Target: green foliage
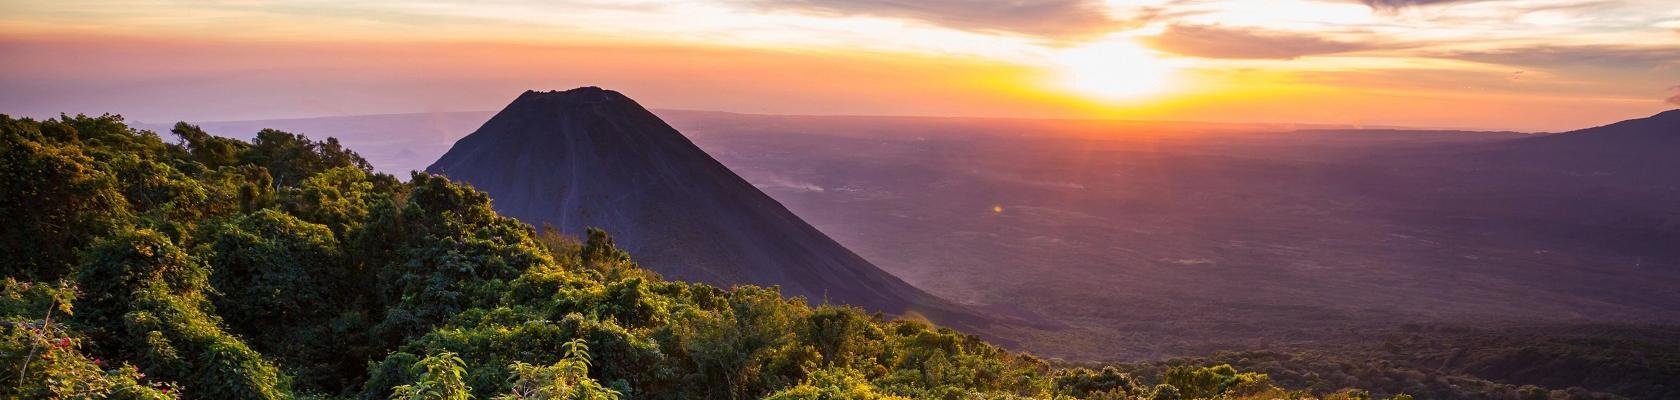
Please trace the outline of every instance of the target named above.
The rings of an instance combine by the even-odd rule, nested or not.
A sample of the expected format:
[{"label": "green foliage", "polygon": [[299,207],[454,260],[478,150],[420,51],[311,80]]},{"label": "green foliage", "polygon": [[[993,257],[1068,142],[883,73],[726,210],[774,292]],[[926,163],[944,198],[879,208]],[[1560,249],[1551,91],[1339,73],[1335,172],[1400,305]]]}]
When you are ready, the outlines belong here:
[{"label": "green foliage", "polygon": [[1060,371],[1055,375],[1055,386],[1059,388],[1059,394],[1082,398],[1092,397],[1096,395],[1109,396],[1119,396],[1134,393],[1142,393],[1146,388],[1142,387],[1132,376],[1113,367],[1106,367],[1096,370],[1080,367],[1076,367]]},{"label": "green foliage", "polygon": [[72,315],[72,303],[76,296],[75,288],[66,282],[55,285],[37,282],[26,282],[7,277],[0,284],[0,312],[0,316],[22,318],[26,320],[35,320],[46,319],[55,313],[64,316]]},{"label": "green foliage", "polygon": [[464,400],[472,398],[466,385],[463,380],[464,362],[454,353],[444,352],[428,356],[415,364],[414,368],[421,371],[414,383],[394,387],[391,399],[398,400]]},{"label": "green foliage", "polygon": [[905,398],[880,393],[861,373],[847,369],[823,369],[813,373],[808,381],[765,397],[768,400],[896,400]]},{"label": "green foliage", "polygon": [[526,270],[552,264],[552,259],[536,241],[531,227],[495,213],[484,193],[439,177],[417,173],[411,178],[405,201],[399,204],[385,203],[373,209],[365,226],[358,233],[357,251],[364,252],[362,259],[376,268],[382,304],[387,306],[384,319],[376,329],[385,337],[398,339],[418,336],[464,310],[492,305],[501,297],[506,281],[514,279]]},{"label": "green foliage", "polygon": [[170,132],[179,137],[193,160],[208,168],[215,168],[239,165],[239,156],[251,147],[248,143],[234,139],[213,136],[205,132],[197,126],[181,122],[175,125]]},{"label": "green foliage", "polygon": [[204,241],[203,253],[210,255],[209,261],[215,268],[210,281],[219,293],[214,303],[223,319],[246,335],[261,337],[277,334],[296,324],[312,325],[331,315],[332,305],[351,300],[351,271],[343,268],[343,256],[337,241],[327,227],[309,223],[275,210],[264,209],[215,227]]},{"label": "green foliage", "polygon": [[1158,384],[1152,390],[1148,398],[1150,400],[1177,400],[1185,398],[1176,387],[1169,384]]},{"label": "green foliage", "polygon": [[16,120],[0,115],[0,189],[0,246],[0,272],[7,276],[52,280],[66,275],[76,261],[75,252],[100,234],[125,222],[128,208],[122,194],[117,190],[115,177],[104,170],[76,144],[77,131],[64,123],[41,124],[31,120]]},{"label": "green foliage", "polygon": [[826,367],[867,368],[884,350],[885,333],[872,318],[855,308],[828,306],[815,308],[808,317],[808,323],[801,340],[811,344],[821,357]]},{"label": "green foliage", "polygon": [[149,229],[116,234],[95,244],[82,270],[79,284],[95,297],[87,302],[89,311],[79,319],[97,335],[98,350],[123,357],[139,366],[140,370],[183,385],[183,390],[191,395],[215,398],[281,398],[287,396],[287,390],[275,366],[238,339],[221,329],[204,294],[208,286],[205,268],[162,235]]},{"label": "green foliage", "polygon": [[698,311],[677,327],[682,349],[693,361],[696,371],[688,379],[694,383],[708,382],[709,395],[730,398],[750,398],[764,395],[774,388],[789,386],[804,378],[804,371],[814,368],[818,356],[815,350],[794,339],[803,328],[808,310],[801,301],[784,299],[776,290],[747,287],[740,287],[728,294],[728,306],[717,309]]},{"label": "green foliage", "polygon": [[587,239],[581,251],[582,262],[586,265],[594,266],[601,264],[624,263],[630,261],[629,254],[617,248],[612,239],[605,231],[598,228],[591,227],[586,229]]},{"label": "green foliage", "polygon": [[177,247],[166,237],[152,230],[122,231],[102,239],[88,250],[78,276],[79,286],[89,295],[79,302],[85,305],[78,319],[97,336],[102,336],[121,326],[125,315],[131,311],[137,292],[160,292],[172,295],[202,298],[203,290],[208,287],[208,270]]},{"label": "green foliage", "polygon": [[364,308],[367,297],[357,294],[371,285],[370,275],[352,268],[332,232],[324,226],[307,222],[274,209],[263,209],[208,228],[202,237],[199,253],[208,255],[208,263],[214,267],[209,279],[217,294],[212,296],[216,310],[230,330],[247,339],[255,349],[295,368],[296,382],[306,388],[328,390],[352,384],[365,368],[365,361],[346,355],[372,355],[373,350],[366,346],[346,346],[344,339],[359,337],[368,328]]},{"label": "green foliage", "polygon": [[[1332,395],[1350,387],[1365,390],[1374,398],[1408,395],[1418,398],[1451,400],[1523,398],[1525,388],[1544,391],[1548,399],[1617,399],[1610,391],[1631,398],[1665,398],[1676,389],[1670,386],[1680,347],[1672,338],[1680,332],[1665,327],[1577,326],[1520,328],[1494,330],[1416,327],[1414,332],[1370,337],[1367,343],[1330,353],[1226,352],[1204,357],[1121,366],[1135,376],[1157,376],[1178,365],[1230,364],[1240,370],[1264,374],[1277,385]],[[1544,389],[1546,380],[1563,389]]]},{"label": "green foliage", "polygon": [[587,345],[583,339],[573,339],[562,347],[566,357],[550,366],[536,366],[518,361],[509,367],[515,376],[511,391],[495,398],[499,400],[545,400],[554,399],[597,400],[617,400],[622,395],[617,391],[606,387],[588,376],[591,362]]},{"label": "green foliage", "polygon": [[957,398],[973,392],[1026,397],[1049,397],[1053,392],[1049,366],[1041,360],[1030,356],[1013,354],[991,345],[976,337],[944,328],[934,328],[920,322],[899,320],[888,324],[885,350],[878,358],[888,361],[881,365],[888,372],[876,383],[891,392],[918,398]]},{"label": "green foliage", "polygon": [[223,331],[195,300],[169,295],[159,287],[152,287],[137,294],[134,311],[125,316],[131,348],[116,353],[127,355],[145,371],[153,371],[158,377],[182,384],[184,392],[192,396],[210,398],[272,399],[288,397],[289,390],[276,367],[237,338]]},{"label": "green foliage", "polygon": [[328,226],[339,237],[359,228],[361,223],[366,220],[370,211],[371,196],[376,196],[375,184],[363,170],[350,167],[340,167],[326,170],[306,179],[295,188],[287,188],[280,202],[285,212],[304,220]]},{"label": "green foliage", "polygon": [[1227,363],[1211,367],[1179,366],[1169,369],[1162,378],[1163,383],[1175,387],[1184,398],[1215,398],[1230,392],[1239,395],[1249,394],[1271,386],[1265,375],[1250,373],[1240,373]]},{"label": "green foliage", "polygon": [[174,399],[177,393],[172,385],[160,382],[146,383],[143,375],[133,365],[107,366],[105,360],[88,356],[81,348],[85,340],[75,335],[61,323],[54,321],[71,315],[71,302],[75,296],[75,289],[66,284],[54,285],[36,282],[20,282],[7,277],[0,289],[0,365],[7,366],[0,369],[0,398],[95,398],[148,400]]},{"label": "green foliage", "polygon": [[162,162],[129,156],[121,156],[110,162],[124,195],[129,201],[129,207],[137,211],[141,219],[141,225],[167,235],[172,238],[179,239],[192,230],[195,223],[204,218],[237,210],[232,204],[212,202],[212,192],[200,181],[193,179],[183,172],[168,164]]},{"label": "green foliage", "polygon": [[290,186],[317,173],[333,168],[348,167],[370,172],[371,167],[366,160],[343,146],[334,137],[322,142],[312,141],[307,136],[270,129],[264,129],[253,139],[248,149],[240,153],[240,161],[267,169],[279,186]]},{"label": "green foliage", "polygon": [[[332,139],[317,142],[300,135],[264,129],[250,142],[213,136],[188,123],[174,126],[175,144],[127,127],[119,116],[68,116],[42,122],[0,116],[0,255],[5,278],[0,366],[1,398],[160,398],[567,399],[1016,399],[1020,398],[1149,399],[1211,398],[1236,399],[1306,398],[1311,395],[1277,389],[1265,375],[1240,372],[1229,366],[1173,368],[1160,374],[1129,374],[1113,368],[1059,368],[1032,356],[1008,352],[973,336],[915,321],[891,320],[850,307],[820,306],[782,296],[776,289],[744,286],[727,289],[670,281],[639,267],[603,230],[589,228],[581,241],[545,227],[543,232],[494,212],[488,195],[442,177],[417,172],[406,182],[370,171],[367,162]],[[1132,376],[1162,376],[1153,388]],[[1344,391],[1328,398],[1355,398],[1363,392]]]}]

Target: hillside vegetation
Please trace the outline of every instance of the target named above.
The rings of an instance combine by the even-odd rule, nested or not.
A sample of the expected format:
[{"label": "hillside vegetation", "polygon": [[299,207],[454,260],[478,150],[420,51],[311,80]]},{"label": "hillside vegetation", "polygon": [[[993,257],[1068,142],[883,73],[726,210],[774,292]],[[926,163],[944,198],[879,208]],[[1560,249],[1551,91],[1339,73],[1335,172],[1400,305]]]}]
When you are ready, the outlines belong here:
[{"label": "hillside vegetation", "polygon": [[962,333],[907,319],[892,320],[851,308],[784,298],[774,288],[710,286],[667,281],[639,267],[601,230],[575,240],[498,215],[483,192],[420,172],[406,181],[370,171],[367,161],[337,143],[266,129],[249,142],[210,136],[192,125],[178,124],[171,140],[129,127],[117,116],[68,116],[42,122],[0,116],[0,275],[0,398],[245,399],[304,398],[427,399],[876,399],[909,398],[1267,399],[1280,398],[1368,399],[1367,391],[1315,387],[1316,393],[1277,388],[1267,376],[1224,366],[1175,365],[1138,378],[1114,368],[1062,367],[1032,356],[1009,352]]}]

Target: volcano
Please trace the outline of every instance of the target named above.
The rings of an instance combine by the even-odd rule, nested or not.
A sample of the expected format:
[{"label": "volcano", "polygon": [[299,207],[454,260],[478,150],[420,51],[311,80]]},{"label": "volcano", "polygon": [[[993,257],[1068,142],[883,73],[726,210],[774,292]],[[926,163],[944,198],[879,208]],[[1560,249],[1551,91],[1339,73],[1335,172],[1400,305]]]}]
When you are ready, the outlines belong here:
[{"label": "volcano", "polygon": [[840,303],[893,315],[919,315],[942,324],[956,326],[972,325],[985,320],[967,309],[927,293],[882,270],[820,232],[703,151],[675,129],[625,95],[593,86],[563,91],[527,91],[474,132],[460,140],[426,171],[468,183],[490,195],[497,210],[536,226],[550,225],[568,234],[581,236],[589,226],[609,231],[616,243],[636,256],[636,262],[669,278],[729,287],[738,283],[780,287],[785,295],[805,297],[809,302]]}]

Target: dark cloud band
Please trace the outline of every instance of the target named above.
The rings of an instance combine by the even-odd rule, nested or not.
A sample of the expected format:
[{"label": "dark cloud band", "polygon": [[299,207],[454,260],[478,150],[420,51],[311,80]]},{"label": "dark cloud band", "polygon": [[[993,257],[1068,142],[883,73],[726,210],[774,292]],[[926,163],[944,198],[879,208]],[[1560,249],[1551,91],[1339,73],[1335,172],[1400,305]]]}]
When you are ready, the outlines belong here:
[{"label": "dark cloud band", "polygon": [[1359,0],[1359,2],[1376,9],[1383,10],[1394,10],[1402,8],[1418,6],[1425,6],[1452,3],[1469,1],[1473,0]]},{"label": "dark cloud band", "polygon": [[1357,43],[1332,40],[1305,34],[1213,26],[1171,25],[1159,35],[1144,39],[1145,43],[1158,50],[1193,57],[1239,59],[1292,59],[1305,56],[1341,53],[1382,48],[1387,46],[1374,43]]}]

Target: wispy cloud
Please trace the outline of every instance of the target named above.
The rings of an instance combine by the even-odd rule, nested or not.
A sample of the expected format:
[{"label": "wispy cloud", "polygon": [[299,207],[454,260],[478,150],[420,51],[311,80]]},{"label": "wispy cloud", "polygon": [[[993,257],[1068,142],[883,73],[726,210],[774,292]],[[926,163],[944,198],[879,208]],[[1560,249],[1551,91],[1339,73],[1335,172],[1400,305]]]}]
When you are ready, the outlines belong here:
[{"label": "wispy cloud", "polygon": [[1665,103],[1671,105],[1680,106],[1680,85],[1669,87],[1668,90],[1672,95],[1665,100]]},{"label": "wispy cloud", "polygon": [[[1391,98],[1424,99],[1453,105],[1451,115],[1421,113],[1389,119],[1396,124],[1473,125],[1494,108],[1524,114],[1533,126],[1567,126],[1675,102],[1674,71],[1680,71],[1680,16],[1670,0],[490,0],[245,1],[144,0],[113,7],[102,2],[0,1],[0,108],[19,111],[118,110],[145,115],[204,115],[222,119],[315,114],[323,107],[286,103],[305,97],[358,114],[440,108],[477,109],[500,102],[505,91],[590,84],[624,87],[671,105],[737,111],[801,113],[891,113],[1138,118],[1328,118],[1368,108],[1375,115],[1392,115]],[[1084,98],[1089,89],[1066,86],[1068,75],[1128,75],[1104,65],[1134,57],[1169,70],[1156,97],[1120,103]],[[1348,111],[1293,114],[1309,103]],[[255,98],[247,102],[182,100]],[[74,46],[46,43],[74,39]]]},{"label": "wispy cloud", "polygon": [[1573,46],[1543,46],[1515,47],[1476,51],[1457,51],[1439,54],[1440,57],[1504,65],[1559,68],[1564,67],[1585,67],[1636,70],[1650,70],[1680,62],[1680,46],[1579,45]]},{"label": "wispy cloud", "polygon": [[1127,27],[1146,15],[1112,16],[1104,2],[1096,0],[863,0],[749,0],[753,6],[763,9],[846,15],[859,15],[916,20],[956,29],[1005,32],[1054,37],[1092,35]]},{"label": "wispy cloud", "polygon": [[1158,50],[1183,55],[1207,58],[1250,59],[1292,59],[1305,56],[1341,53],[1390,47],[1386,44],[1367,42],[1347,42],[1328,39],[1311,34],[1284,32],[1242,28],[1231,28],[1219,26],[1171,25],[1158,35],[1146,38],[1144,43]]}]

